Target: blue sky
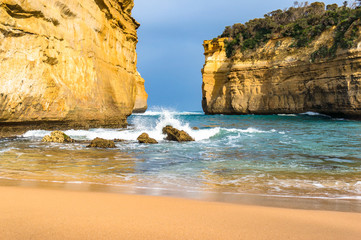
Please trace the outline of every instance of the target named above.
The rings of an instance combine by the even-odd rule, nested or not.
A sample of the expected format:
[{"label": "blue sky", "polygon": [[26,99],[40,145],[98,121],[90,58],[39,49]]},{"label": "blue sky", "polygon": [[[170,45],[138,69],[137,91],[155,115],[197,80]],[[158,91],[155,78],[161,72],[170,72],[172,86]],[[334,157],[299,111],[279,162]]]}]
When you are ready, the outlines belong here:
[{"label": "blue sky", "polygon": [[[293,5],[294,0],[253,0],[249,1],[242,0],[135,0],[133,16],[141,25],[138,31],[139,42],[137,47],[138,59],[138,69],[145,81],[145,86],[149,96],[148,103],[149,107],[164,107],[184,111],[201,111],[202,81],[201,69],[204,63],[203,46],[203,40],[211,39],[221,34],[225,27],[239,22],[243,23],[253,18],[260,17],[269,12],[278,9],[283,9]],[[323,1],[327,4],[336,3],[341,5],[343,1]]]}]

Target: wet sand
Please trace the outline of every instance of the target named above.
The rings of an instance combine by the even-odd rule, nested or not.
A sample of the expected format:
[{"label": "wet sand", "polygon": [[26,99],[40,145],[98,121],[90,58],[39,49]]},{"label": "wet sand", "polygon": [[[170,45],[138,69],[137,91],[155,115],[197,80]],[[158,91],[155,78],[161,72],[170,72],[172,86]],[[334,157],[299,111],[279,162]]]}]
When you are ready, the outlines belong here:
[{"label": "wet sand", "polygon": [[38,189],[15,187],[0,187],[0,239],[162,239],[322,239],[361,239],[361,214],[340,212],[286,209],[200,201],[162,197],[157,197],[91,192],[81,192],[60,190]]}]

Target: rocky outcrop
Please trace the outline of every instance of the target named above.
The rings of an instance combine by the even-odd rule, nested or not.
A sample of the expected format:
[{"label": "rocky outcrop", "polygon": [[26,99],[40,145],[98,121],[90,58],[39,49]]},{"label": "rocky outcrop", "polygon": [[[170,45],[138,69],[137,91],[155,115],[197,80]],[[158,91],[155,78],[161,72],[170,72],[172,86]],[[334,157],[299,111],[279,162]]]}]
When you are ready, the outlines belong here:
[{"label": "rocky outcrop", "polygon": [[203,78],[203,99],[202,103],[205,113],[210,114],[264,114],[297,113],[312,111],[335,116],[361,118],[361,42],[359,38],[357,47],[347,50],[339,49],[334,57],[319,59],[313,62],[310,56],[322,46],[332,44],[332,35],[335,28],[331,28],[315,39],[308,47],[296,48],[292,47],[294,40],[290,38],[274,38],[255,50],[249,50],[230,58],[226,57],[224,38],[204,42],[206,62],[202,70]]},{"label": "rocky outcrop", "polygon": [[169,126],[164,127],[162,131],[163,133],[164,134],[168,136],[165,139],[169,141],[173,141],[184,142],[195,141],[188,133],[182,130],[179,130],[173,127],[168,125]]},{"label": "rocky outcrop", "polygon": [[86,146],[89,148],[115,148],[116,146],[115,147],[115,142],[111,140],[108,140],[100,138],[95,138],[95,139],[91,141],[90,145]]},{"label": "rocky outcrop", "polygon": [[135,105],[133,111],[133,113],[142,113],[146,112],[147,108],[148,108],[147,103],[148,95],[145,90],[144,82],[145,82],[143,78],[141,77],[139,73],[138,74],[136,85],[137,90],[136,94]]},{"label": "rocky outcrop", "polygon": [[57,0],[1,0],[0,5],[0,125],[15,130],[21,129],[22,126],[28,128],[50,128],[54,125],[61,128],[117,127],[126,125],[126,118],[135,110],[146,108],[146,94],[144,88],[144,81],[139,74],[136,67],[137,61],[136,48],[138,23],[130,16],[134,4],[132,0],[85,0],[81,1]]},{"label": "rocky outcrop", "polygon": [[64,143],[71,143],[76,142],[68,136],[63,132],[59,131],[54,131],[49,135],[45,136],[42,140],[42,142],[47,142]]},{"label": "rocky outcrop", "polygon": [[148,137],[150,136],[146,133],[142,133],[137,139],[139,143],[146,144],[158,144],[158,143],[155,139]]}]

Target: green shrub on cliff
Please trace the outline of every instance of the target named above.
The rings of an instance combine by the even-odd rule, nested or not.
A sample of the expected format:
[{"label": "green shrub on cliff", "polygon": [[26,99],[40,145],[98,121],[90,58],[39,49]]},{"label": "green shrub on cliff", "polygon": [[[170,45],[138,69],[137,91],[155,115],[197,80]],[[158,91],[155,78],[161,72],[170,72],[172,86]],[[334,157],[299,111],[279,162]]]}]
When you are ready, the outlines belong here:
[{"label": "green shrub on cliff", "polygon": [[337,4],[326,5],[321,2],[316,2],[311,4],[295,2],[294,6],[284,10],[277,10],[264,15],[264,18],[259,18],[251,20],[243,25],[239,23],[232,26],[226,27],[221,37],[229,38],[226,41],[226,52],[228,57],[232,57],[237,51],[244,51],[250,49],[255,49],[263,44],[272,38],[287,37],[291,37],[295,40],[292,46],[298,48],[308,46],[314,39],[322,34],[326,30],[332,27],[336,27],[334,34],[333,45],[332,47],[323,46],[312,55],[313,60],[322,57],[334,56],[338,48],[348,49],[352,47],[356,38],[358,37],[358,29],[361,24],[361,9],[357,3],[353,3],[350,7],[346,1],[340,8]]}]

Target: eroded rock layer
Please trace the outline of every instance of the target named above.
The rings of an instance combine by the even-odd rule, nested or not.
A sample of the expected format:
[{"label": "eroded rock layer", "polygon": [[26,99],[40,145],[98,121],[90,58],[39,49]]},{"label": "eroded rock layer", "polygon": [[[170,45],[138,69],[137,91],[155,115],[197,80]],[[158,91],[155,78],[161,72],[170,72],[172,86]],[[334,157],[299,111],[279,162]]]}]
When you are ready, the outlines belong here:
[{"label": "eroded rock layer", "polygon": [[[140,109],[142,104],[146,106],[144,83],[136,69],[137,58],[136,51],[138,23],[130,16],[134,4],[132,0],[20,0],[1,0],[0,5],[0,125],[5,126],[38,126],[45,127],[54,123],[66,127],[105,127],[122,126],[126,125],[126,117],[132,113],[134,107]],[[143,101],[135,106],[137,95],[143,95]]]},{"label": "eroded rock layer", "polygon": [[148,106],[147,104],[148,94],[146,93],[144,84],[145,82],[143,78],[138,73],[136,84],[136,90],[137,88],[135,103],[133,111],[133,113],[143,113],[147,110]]},{"label": "eroded rock layer", "polygon": [[204,42],[206,62],[202,70],[203,76],[203,108],[206,114],[265,114],[298,113],[312,111],[337,116],[361,118],[361,44],[351,50],[338,50],[335,57],[320,59],[313,62],[309,56],[323,45],[332,45],[332,36],[334,29],[329,29],[307,47],[301,48],[291,48],[293,42],[291,38],[272,39],[259,49],[237,54],[232,58],[226,58],[224,38]]}]

